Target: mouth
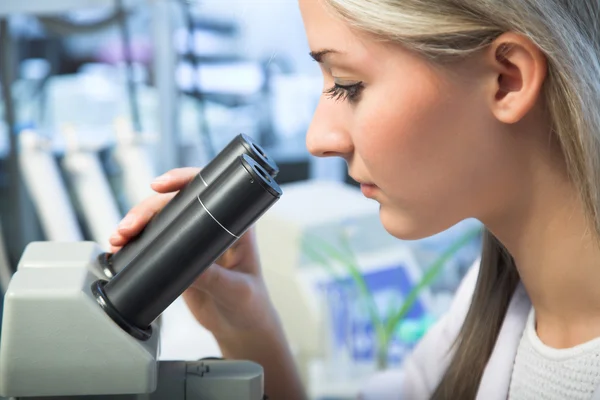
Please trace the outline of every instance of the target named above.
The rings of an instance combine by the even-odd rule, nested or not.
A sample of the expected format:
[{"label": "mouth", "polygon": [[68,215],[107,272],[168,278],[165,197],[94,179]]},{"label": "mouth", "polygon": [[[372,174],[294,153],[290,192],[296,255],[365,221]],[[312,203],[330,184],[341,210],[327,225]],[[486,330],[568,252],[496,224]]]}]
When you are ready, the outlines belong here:
[{"label": "mouth", "polygon": [[350,178],[354,180],[356,182],[361,185],[365,184],[366,185],[373,185],[372,183],[362,179],[357,178],[350,174]]},{"label": "mouth", "polygon": [[362,192],[365,197],[372,198],[375,196],[377,191],[378,191],[378,187],[374,184],[363,180],[352,177],[352,179],[356,181],[359,185],[360,183],[360,188]]}]

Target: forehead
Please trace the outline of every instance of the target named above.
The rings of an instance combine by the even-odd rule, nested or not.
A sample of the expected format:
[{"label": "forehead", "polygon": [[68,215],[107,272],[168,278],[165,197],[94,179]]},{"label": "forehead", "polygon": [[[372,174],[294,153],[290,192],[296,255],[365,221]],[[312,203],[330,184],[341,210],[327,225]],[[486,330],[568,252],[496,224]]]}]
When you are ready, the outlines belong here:
[{"label": "forehead", "polygon": [[326,49],[331,49],[343,54],[339,56],[332,56],[331,62],[337,66],[350,67],[375,75],[386,69],[394,68],[407,62],[408,53],[398,45],[375,38],[371,35],[351,28],[349,24],[339,18],[324,4],[326,0],[299,0],[299,4],[310,50],[316,52]]},{"label": "forehead", "polygon": [[373,47],[366,36],[352,30],[346,23],[332,15],[332,13],[325,5],[322,0],[298,0],[307,37],[311,50],[316,51],[323,49],[334,49],[340,52],[347,53],[351,53],[355,56],[369,52]]}]

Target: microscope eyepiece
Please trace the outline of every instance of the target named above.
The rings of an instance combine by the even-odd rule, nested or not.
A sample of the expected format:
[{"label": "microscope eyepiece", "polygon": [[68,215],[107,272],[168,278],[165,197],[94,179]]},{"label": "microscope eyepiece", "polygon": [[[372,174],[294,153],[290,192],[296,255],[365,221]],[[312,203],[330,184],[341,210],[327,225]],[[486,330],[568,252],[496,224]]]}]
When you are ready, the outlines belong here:
[{"label": "microscope eyepiece", "polygon": [[252,156],[265,170],[269,175],[275,178],[279,174],[279,169],[277,165],[274,160],[270,157],[268,155],[262,147],[255,142],[248,136],[244,134],[240,134],[237,138],[243,146],[247,147],[247,154]]},{"label": "microscope eyepiece", "polygon": [[282,190],[266,169],[250,156],[243,154],[232,163],[207,187],[174,218],[170,224],[120,272],[110,281],[95,291],[99,302],[109,315],[117,313],[118,317],[113,319],[121,325],[126,321],[138,330],[147,330],[155,319],[178,297],[183,293],[204,270],[209,267],[281,197]]},{"label": "microscope eyepiece", "polygon": [[109,278],[113,277],[126,267],[139,253],[149,246],[152,242],[183,210],[191,202],[211,184],[233,163],[242,155],[246,155],[252,158],[270,176],[275,177],[279,171],[277,164],[261,147],[248,136],[244,134],[238,134],[212,161],[208,163],[194,179],[187,185],[149,222],[141,233],[116,253],[107,256],[103,255],[99,258],[99,262]]}]

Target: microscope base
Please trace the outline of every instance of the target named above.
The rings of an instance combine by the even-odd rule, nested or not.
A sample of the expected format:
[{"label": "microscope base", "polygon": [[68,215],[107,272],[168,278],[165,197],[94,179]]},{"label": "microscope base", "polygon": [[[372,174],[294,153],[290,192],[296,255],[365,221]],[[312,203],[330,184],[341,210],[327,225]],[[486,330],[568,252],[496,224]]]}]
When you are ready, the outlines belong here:
[{"label": "microscope base", "polygon": [[79,396],[67,397],[63,396],[55,397],[28,397],[18,398],[15,400],[170,400],[174,399],[205,400],[239,399],[250,400],[263,400],[263,368],[253,362],[220,360],[203,360],[198,362],[164,361],[159,362],[159,379],[156,391],[150,394]]}]

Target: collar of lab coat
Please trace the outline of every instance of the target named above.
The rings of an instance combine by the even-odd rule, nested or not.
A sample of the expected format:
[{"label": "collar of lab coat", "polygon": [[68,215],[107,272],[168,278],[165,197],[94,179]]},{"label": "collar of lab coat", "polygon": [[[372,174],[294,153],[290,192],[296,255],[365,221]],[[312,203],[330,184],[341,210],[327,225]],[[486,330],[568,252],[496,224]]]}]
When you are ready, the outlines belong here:
[{"label": "collar of lab coat", "polygon": [[513,367],[519,343],[526,324],[527,319],[532,306],[529,298],[521,282],[517,287],[509,305],[508,309],[494,348],[483,374],[478,391],[477,400],[504,400],[508,399],[509,390]]}]

